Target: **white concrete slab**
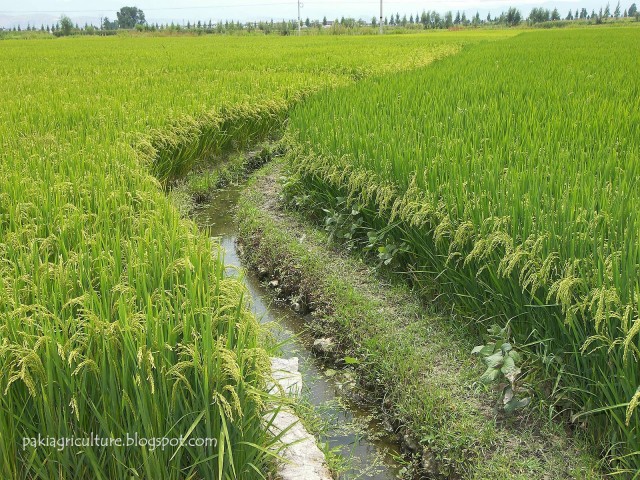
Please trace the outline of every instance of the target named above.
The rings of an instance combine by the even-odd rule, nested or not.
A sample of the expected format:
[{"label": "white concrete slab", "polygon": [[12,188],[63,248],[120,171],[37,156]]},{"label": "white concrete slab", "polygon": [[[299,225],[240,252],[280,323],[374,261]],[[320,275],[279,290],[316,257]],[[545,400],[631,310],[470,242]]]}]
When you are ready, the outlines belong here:
[{"label": "white concrete slab", "polygon": [[[265,422],[272,421],[268,431],[275,436],[281,435],[280,442],[284,447],[280,454],[285,461],[280,464],[278,470],[278,475],[281,480],[331,480],[332,477],[326,465],[326,460],[316,441],[315,437],[309,433],[296,415],[286,407],[282,407],[271,421],[271,416],[265,416]],[[272,358],[272,374],[274,381],[267,387],[269,392],[275,395],[279,392],[287,396],[296,397],[300,396],[302,389],[302,379],[298,367],[298,358],[294,357],[290,359]]]}]

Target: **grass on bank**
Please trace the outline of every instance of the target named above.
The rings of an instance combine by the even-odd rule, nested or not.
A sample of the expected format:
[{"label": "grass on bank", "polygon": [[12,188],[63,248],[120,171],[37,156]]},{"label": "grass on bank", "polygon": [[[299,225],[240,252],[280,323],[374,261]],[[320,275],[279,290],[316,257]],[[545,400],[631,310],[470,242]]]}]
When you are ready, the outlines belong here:
[{"label": "grass on bank", "polygon": [[298,298],[302,298],[316,310],[316,320],[308,327],[317,335],[331,334],[344,350],[344,355],[358,359],[359,381],[386,410],[401,433],[417,441],[420,446],[414,453],[418,463],[432,474],[470,478],[545,478],[552,471],[555,478],[600,478],[597,464],[583,441],[569,438],[559,425],[543,421],[537,412],[529,412],[526,418],[511,419],[495,418],[491,406],[493,400],[474,384],[481,373],[480,366],[468,355],[473,345],[461,324],[421,303],[403,286],[377,277],[356,258],[351,258],[327,248],[327,235],[294,216],[279,209],[277,199],[280,191],[275,182],[280,166],[272,163],[259,172],[240,201],[239,219],[240,236],[247,261],[254,267],[267,270]]},{"label": "grass on bank", "polygon": [[183,177],[174,181],[169,185],[167,195],[183,217],[188,217],[198,205],[203,205],[210,201],[216,191],[229,185],[238,185],[246,180],[249,174],[274,158],[282,154],[280,145],[274,141],[266,141],[252,147],[252,152],[235,152],[214,161],[210,159],[203,159],[197,162],[191,170]]}]

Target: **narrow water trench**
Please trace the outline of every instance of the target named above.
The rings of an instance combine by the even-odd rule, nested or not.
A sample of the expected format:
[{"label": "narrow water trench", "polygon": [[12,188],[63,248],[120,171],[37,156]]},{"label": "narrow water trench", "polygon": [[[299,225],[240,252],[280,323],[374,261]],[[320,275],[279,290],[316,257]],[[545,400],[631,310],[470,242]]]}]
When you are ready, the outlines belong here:
[{"label": "narrow water trench", "polygon": [[343,394],[340,382],[311,351],[312,339],[306,332],[304,318],[285,306],[272,302],[269,293],[252,272],[244,269],[236,248],[237,231],[234,221],[234,214],[242,187],[232,186],[217,192],[210,202],[196,210],[194,217],[201,229],[217,239],[225,250],[225,262],[229,269],[229,274],[236,275],[238,271],[243,271],[242,277],[252,298],[252,309],[261,322],[272,325],[274,335],[278,341],[284,342],[281,356],[288,358],[298,356],[305,390],[311,404],[319,411],[329,426],[321,440],[327,442],[332,449],[337,449],[342,456],[348,459],[348,468],[340,474],[340,479],[355,479],[386,480],[399,478],[402,468],[396,457],[397,446],[391,439],[391,435],[384,429],[373,408],[355,403]]}]

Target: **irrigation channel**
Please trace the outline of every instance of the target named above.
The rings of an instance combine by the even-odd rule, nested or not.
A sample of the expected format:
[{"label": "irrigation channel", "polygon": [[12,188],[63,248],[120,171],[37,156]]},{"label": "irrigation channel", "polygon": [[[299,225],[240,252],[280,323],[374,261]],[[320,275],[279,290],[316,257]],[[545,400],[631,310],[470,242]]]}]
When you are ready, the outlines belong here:
[{"label": "irrigation channel", "polygon": [[400,449],[378,418],[373,407],[356,403],[345,394],[337,375],[331,375],[335,371],[326,366],[321,359],[314,355],[311,348],[313,340],[305,331],[305,317],[294,312],[289,308],[272,300],[273,296],[254,273],[244,268],[236,246],[237,234],[234,215],[242,187],[234,185],[217,191],[209,203],[198,208],[194,214],[194,219],[201,229],[220,242],[225,251],[225,262],[231,275],[241,275],[252,299],[252,309],[261,322],[271,325],[276,340],[283,343],[281,356],[287,358],[298,356],[304,389],[309,401],[329,424],[322,438],[329,446],[347,459],[346,470],[340,474],[340,479],[356,479],[383,480],[400,478],[402,468],[395,453]]}]

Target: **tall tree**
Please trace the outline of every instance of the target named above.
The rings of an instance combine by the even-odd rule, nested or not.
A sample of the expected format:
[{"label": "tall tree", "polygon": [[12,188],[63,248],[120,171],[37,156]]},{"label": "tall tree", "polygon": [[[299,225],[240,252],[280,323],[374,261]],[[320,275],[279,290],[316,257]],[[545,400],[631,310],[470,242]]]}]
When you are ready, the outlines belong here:
[{"label": "tall tree", "polygon": [[505,19],[506,24],[509,26],[516,26],[520,24],[522,19],[521,11],[513,7],[510,7],[507,12]]},{"label": "tall tree", "polygon": [[64,15],[60,18],[60,29],[63,36],[67,36],[71,34],[73,28],[73,24],[71,19],[68,16]]},{"label": "tall tree", "polygon": [[451,11],[449,11],[445,13],[444,22],[444,27],[447,28],[451,28],[453,24],[453,16]]},{"label": "tall tree", "polygon": [[142,10],[135,7],[122,7],[118,13],[117,11],[117,19],[119,27],[125,29],[132,29],[136,27],[136,25],[143,25],[146,23],[145,16]]},{"label": "tall tree", "polygon": [[430,20],[428,15],[424,9],[420,18],[420,22],[423,24],[424,28],[428,28],[427,27],[430,22],[428,21]]},{"label": "tall tree", "polygon": [[112,21],[111,22],[107,16],[103,20],[102,29],[107,30],[114,30],[118,28],[118,23],[116,20]]},{"label": "tall tree", "polygon": [[529,20],[532,24],[544,22],[551,20],[551,14],[548,10],[541,7],[537,7],[532,9],[529,16]]}]

